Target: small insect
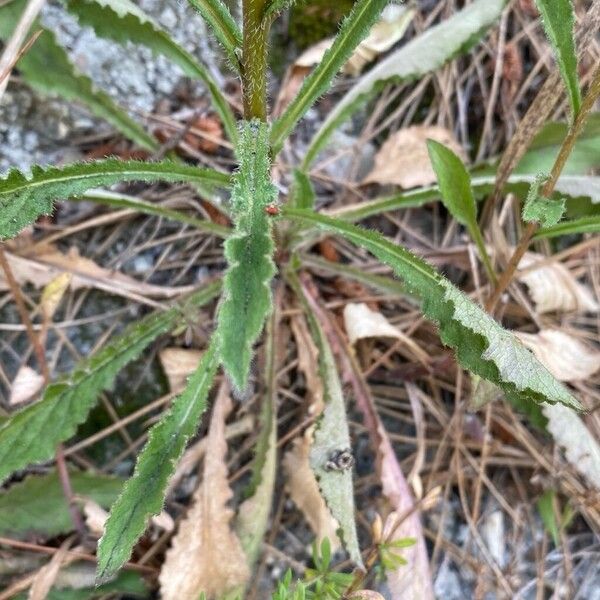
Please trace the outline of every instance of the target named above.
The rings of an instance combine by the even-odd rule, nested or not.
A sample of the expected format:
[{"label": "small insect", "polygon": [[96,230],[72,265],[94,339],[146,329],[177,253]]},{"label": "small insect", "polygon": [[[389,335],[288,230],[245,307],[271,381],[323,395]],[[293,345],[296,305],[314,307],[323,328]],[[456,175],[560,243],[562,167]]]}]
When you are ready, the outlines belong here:
[{"label": "small insect", "polygon": [[278,206],[274,204],[269,205],[265,207],[265,211],[268,215],[272,216],[275,216],[279,215],[280,211]]},{"label": "small insect", "polygon": [[350,449],[346,448],[347,449],[333,451],[330,456],[325,465],[325,470],[330,471],[345,471],[353,467],[355,460]]}]

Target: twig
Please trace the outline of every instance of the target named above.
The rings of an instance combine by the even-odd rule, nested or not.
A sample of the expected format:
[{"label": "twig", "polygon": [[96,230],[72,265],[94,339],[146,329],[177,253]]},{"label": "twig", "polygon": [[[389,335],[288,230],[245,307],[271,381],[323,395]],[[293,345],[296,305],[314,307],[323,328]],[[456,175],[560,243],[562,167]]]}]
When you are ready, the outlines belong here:
[{"label": "twig", "polygon": [[[600,65],[596,70],[595,74],[583,101],[581,108],[568,133],[561,147],[548,179],[542,187],[541,194],[543,198],[550,199],[555,189],[556,184],[561,174],[577,140],[597,100],[600,96]],[[539,227],[539,223],[533,222],[528,225],[505,270],[500,277],[491,296],[486,304],[486,310],[491,313],[495,310],[500,297],[510,284],[521,260],[526,252],[532,239]]]},{"label": "twig", "polygon": [[[0,58],[0,73],[4,73],[5,70],[12,69],[19,57],[20,50],[31,27],[45,3],[47,0],[30,0],[22,14],[19,21]],[[9,77],[6,75],[0,83],[0,99],[1,99],[7,86]]]}]

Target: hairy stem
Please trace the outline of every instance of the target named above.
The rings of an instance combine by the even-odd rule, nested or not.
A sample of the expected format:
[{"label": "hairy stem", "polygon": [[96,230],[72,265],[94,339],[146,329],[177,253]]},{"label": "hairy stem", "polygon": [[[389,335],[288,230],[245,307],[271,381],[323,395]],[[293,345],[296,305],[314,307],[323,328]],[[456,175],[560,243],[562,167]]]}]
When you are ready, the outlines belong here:
[{"label": "hairy stem", "polygon": [[244,116],[247,121],[256,118],[265,122],[267,118],[266,84],[267,70],[267,47],[270,19],[264,17],[267,0],[243,0],[243,47],[242,70],[242,87],[244,111]]},{"label": "hairy stem", "polygon": [[[580,110],[563,143],[553,166],[549,177],[541,190],[541,196],[547,199],[551,198],[558,180],[574,147],[576,141],[582,131],[587,119],[600,95],[600,65],[596,70]],[[486,310],[491,313],[495,310],[500,297],[510,284],[521,260],[529,247],[531,241],[539,227],[539,223],[533,222],[528,224],[505,270],[500,277],[486,305]]]}]

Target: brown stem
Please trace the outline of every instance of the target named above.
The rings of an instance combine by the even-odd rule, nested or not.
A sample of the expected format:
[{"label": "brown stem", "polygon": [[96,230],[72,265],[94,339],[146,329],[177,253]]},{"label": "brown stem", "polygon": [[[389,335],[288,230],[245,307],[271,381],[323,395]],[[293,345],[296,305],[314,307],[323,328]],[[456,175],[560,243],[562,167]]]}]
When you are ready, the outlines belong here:
[{"label": "brown stem", "polygon": [[[50,375],[44,349],[35,331],[20,288],[15,278],[2,246],[0,246],[0,266],[3,271],[21,319],[25,327],[27,335],[33,348],[46,385],[50,384]],[[73,523],[82,540],[85,539],[86,530],[81,514],[76,504],[63,450],[62,444],[58,444],[55,456],[59,478]]]},{"label": "brown stem", "polygon": [[248,120],[256,118],[266,122],[267,116],[266,87],[267,81],[267,46],[270,24],[270,20],[264,18],[266,0],[243,0],[243,46],[242,69],[242,87],[244,111],[244,118]]},{"label": "brown stem", "polygon": [[[600,65],[595,73],[582,104],[581,108],[568,133],[562,145],[551,171],[549,178],[542,187],[541,196],[549,200],[555,189],[558,180],[562,172],[578,138],[596,102],[600,96]],[[510,284],[521,260],[526,252],[533,237],[539,227],[538,223],[533,222],[528,224],[505,270],[500,277],[486,305],[486,311],[493,313],[502,294]]]}]

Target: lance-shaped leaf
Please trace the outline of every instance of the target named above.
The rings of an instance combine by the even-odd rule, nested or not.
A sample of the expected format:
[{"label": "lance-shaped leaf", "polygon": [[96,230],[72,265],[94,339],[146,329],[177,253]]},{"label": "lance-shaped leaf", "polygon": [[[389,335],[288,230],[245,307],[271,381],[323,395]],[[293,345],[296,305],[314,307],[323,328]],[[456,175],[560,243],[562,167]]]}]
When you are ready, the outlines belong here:
[{"label": "lance-shaped leaf", "polygon": [[424,315],[439,325],[442,342],[454,349],[459,362],[463,367],[501,387],[509,398],[516,403],[560,403],[580,410],[581,406],[577,399],[547,371],[524,345],[428,264],[405,249],[389,241],[380,234],[311,212],[294,209],[284,209],[285,215],[338,234],[369,251],[394,270],[395,274],[403,280],[409,292],[421,299]]},{"label": "lance-shaped leaf", "polygon": [[305,80],[299,92],[288,106],[282,116],[274,123],[271,134],[271,141],[276,153],[298,121],[303,117],[316,100],[328,90],[333,79],[348,59],[353,51],[367,35],[371,27],[379,17],[388,0],[358,0],[350,14],[346,17],[332,46],[324,55],[322,60],[310,75]]},{"label": "lance-shaped leaf", "polygon": [[220,0],[188,0],[189,4],[201,15],[211,28],[216,37],[226,51],[233,67],[239,71],[239,61],[237,51],[242,45],[242,35],[239,28],[226,5]]},{"label": "lance-shaped leaf", "polygon": [[[104,119],[129,139],[143,148],[150,150],[157,150],[160,144],[149,134],[105,93],[96,89],[91,79],[76,70],[63,47],[58,44],[53,33],[40,25],[39,21],[35,21],[31,29],[43,31],[32,46],[17,63],[17,67],[25,81],[35,89],[45,94],[59,96],[70,101],[78,101],[86,105],[95,115]],[[27,4],[26,0],[15,0],[0,7],[0,40],[6,41],[11,34],[19,18]]]},{"label": "lance-shaped leaf", "polygon": [[277,468],[277,372],[276,339],[279,321],[277,309],[269,320],[266,338],[266,368],[265,379],[266,387],[263,399],[260,422],[262,427],[257,441],[251,480],[246,491],[247,498],[240,506],[235,524],[235,530],[239,538],[249,566],[251,570],[259,556],[263,538],[268,527],[269,516],[271,511]]},{"label": "lance-shaped leaf", "polygon": [[76,163],[62,167],[33,167],[31,177],[17,170],[13,170],[0,180],[0,240],[16,235],[22,228],[36,220],[40,215],[49,214],[52,210],[54,200],[76,196],[94,187],[103,186],[125,181],[156,181],[187,182],[214,185],[227,185],[229,176],[216,171],[168,161],[159,162],[123,161],[115,159],[84,163]]},{"label": "lance-shaped leaf", "polygon": [[430,139],[427,143],[430,159],[438,180],[443,203],[448,210],[456,220],[467,228],[471,237],[477,246],[480,256],[490,277],[495,278],[494,272],[477,219],[477,206],[472,189],[470,176],[460,158],[451,150],[438,142]]},{"label": "lance-shaped leaf", "polygon": [[173,403],[172,407],[150,431],[148,441],[138,458],[134,474],[126,483],[121,494],[112,507],[98,549],[98,581],[106,581],[128,560],[135,544],[144,531],[149,518],[162,510],[168,483],[189,439],[197,430],[201,417],[207,406],[207,397],[213,383],[218,361],[216,346],[212,344],[202,358],[196,370],[189,379],[185,390]]},{"label": "lance-shaped leaf", "polygon": [[339,125],[353,113],[376,92],[389,82],[399,83],[419,78],[438,68],[459,54],[465,52],[473,46],[499,17],[507,0],[476,0],[446,21],[432,28],[394,52],[360,79],[336,105],[312,140],[303,162],[303,168],[308,169]]},{"label": "lance-shaped leaf", "polygon": [[562,222],[556,225],[538,230],[534,239],[538,239],[554,237],[565,235],[569,235],[589,233],[596,233],[600,232],[600,215],[593,216]]},{"label": "lance-shaped leaf", "polygon": [[82,24],[93,28],[98,36],[110,39],[124,45],[130,42],[140,44],[149,48],[153,53],[162,55],[176,63],[188,77],[201,80],[207,87],[215,107],[231,140],[235,142],[237,134],[235,118],[219,86],[207,69],[188,52],[174,41],[172,37],[153,20],[139,7],[129,0],[67,0],[67,6],[70,12],[74,13]]},{"label": "lance-shaped leaf", "polygon": [[[0,426],[0,482],[4,481],[10,474],[31,464],[46,461],[54,456],[57,444],[69,438],[75,433],[77,426],[84,422],[89,412],[94,406],[101,391],[110,387],[119,371],[128,363],[135,359],[159,336],[172,330],[181,320],[181,307],[175,307],[170,310],[150,315],[142,319],[93,356],[82,361],[70,375],[48,386],[41,400],[6,419]],[[220,289],[220,281],[208,286],[188,299],[187,305],[197,307],[205,304],[217,295]]]},{"label": "lance-shaped leaf", "polygon": [[238,390],[245,390],[253,351],[253,345],[262,331],[264,323],[271,310],[272,301],[270,283],[275,273],[275,266],[272,258],[274,246],[271,234],[271,217],[265,209],[277,201],[277,190],[270,180],[270,162],[268,152],[268,125],[255,120],[242,123],[238,153],[240,160],[240,167],[234,178],[231,205],[236,230],[225,243],[225,253],[229,266],[224,278],[224,297],[218,313],[217,335],[220,341],[220,352],[223,365]]},{"label": "lance-shaped leaf", "polygon": [[352,472],[351,468],[332,468],[331,463],[335,462],[335,458],[351,448],[345,401],[334,357],[328,341],[318,321],[309,308],[306,313],[314,340],[319,350],[319,364],[320,376],[323,383],[323,393],[324,409],[317,422],[313,436],[313,443],[310,450],[309,462],[318,482],[320,491],[331,513],[339,525],[338,534],[350,556],[357,566],[363,567],[356,529]]},{"label": "lance-shaped leaf", "polygon": [[170,209],[154,203],[143,200],[134,196],[103,190],[91,190],[88,192],[84,192],[81,196],[69,198],[75,201],[80,200],[93,202],[107,206],[131,210],[137,213],[145,214],[160,217],[189,225],[205,232],[210,233],[223,238],[227,236],[230,232],[229,228],[218,224],[208,220],[199,219],[177,210]]},{"label": "lance-shaped leaf", "polygon": [[579,83],[577,58],[574,34],[574,10],[571,0],[535,0],[542,16],[542,20],[545,31],[552,45],[569,97],[574,117],[578,114],[581,104],[581,91]]}]

